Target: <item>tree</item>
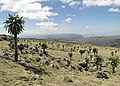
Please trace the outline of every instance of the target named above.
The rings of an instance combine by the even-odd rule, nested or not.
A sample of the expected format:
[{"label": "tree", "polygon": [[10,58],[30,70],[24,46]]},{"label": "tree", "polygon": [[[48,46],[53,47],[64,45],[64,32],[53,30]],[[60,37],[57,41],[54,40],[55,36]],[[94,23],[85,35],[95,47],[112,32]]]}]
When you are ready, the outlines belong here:
[{"label": "tree", "polygon": [[89,67],[88,65],[89,63],[89,58],[87,56],[85,59],[86,64],[85,71],[88,71]]},{"label": "tree", "polygon": [[41,45],[42,47],[44,55],[46,53],[45,50],[46,49],[49,47],[44,43]]},{"label": "tree", "polygon": [[68,54],[70,58],[71,61],[72,59],[73,54],[72,53],[68,53]]},{"label": "tree", "polygon": [[97,48],[93,48],[93,51],[94,55],[98,53],[98,52]]},{"label": "tree", "polygon": [[107,59],[109,60],[108,64],[111,64],[113,73],[115,73],[115,68],[118,66],[119,62],[119,58],[115,56],[113,56]]},{"label": "tree", "polygon": [[23,51],[25,47],[23,43],[22,43],[18,45],[18,49],[22,52],[20,53],[23,54]]},{"label": "tree", "polygon": [[114,52],[111,52],[111,55],[114,56]]},{"label": "tree", "polygon": [[14,45],[15,53],[15,61],[17,62],[18,61],[18,57],[17,44],[17,35],[18,35],[23,32],[24,28],[24,23],[25,23],[23,19],[23,17],[19,17],[19,16],[14,14],[14,15],[9,14],[8,17],[4,23],[6,25],[4,26],[8,32],[9,33],[13,35],[14,35],[14,43],[15,47]]},{"label": "tree", "polygon": [[90,46],[88,50],[90,53],[92,49]]},{"label": "tree", "polygon": [[81,59],[82,57],[82,56],[85,52],[85,50],[81,50],[79,51],[81,55]]},{"label": "tree", "polygon": [[28,49],[29,45],[28,44],[24,44],[24,47]]},{"label": "tree", "polygon": [[10,40],[8,45],[10,45],[8,46],[12,49],[14,49],[14,41],[12,40]]},{"label": "tree", "polygon": [[102,69],[102,64],[103,60],[102,56],[98,55],[94,55],[95,58],[94,61],[96,65],[97,71],[98,71],[100,65],[100,72]]}]

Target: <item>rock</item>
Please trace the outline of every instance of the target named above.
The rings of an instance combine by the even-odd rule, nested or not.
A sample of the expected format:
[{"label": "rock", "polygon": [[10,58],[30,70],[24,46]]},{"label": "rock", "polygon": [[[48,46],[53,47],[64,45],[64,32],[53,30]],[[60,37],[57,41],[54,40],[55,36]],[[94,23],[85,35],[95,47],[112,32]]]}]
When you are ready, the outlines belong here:
[{"label": "rock", "polygon": [[54,64],[50,64],[49,67],[54,67]]},{"label": "rock", "polygon": [[96,73],[96,77],[99,78],[109,79],[108,75],[103,71],[99,71]]},{"label": "rock", "polygon": [[8,63],[8,60],[5,60],[5,63]]},{"label": "rock", "polygon": [[88,65],[87,64],[86,62],[80,62],[79,65],[84,68]]},{"label": "rock", "polygon": [[3,56],[8,56],[9,54],[8,53],[4,53]]}]

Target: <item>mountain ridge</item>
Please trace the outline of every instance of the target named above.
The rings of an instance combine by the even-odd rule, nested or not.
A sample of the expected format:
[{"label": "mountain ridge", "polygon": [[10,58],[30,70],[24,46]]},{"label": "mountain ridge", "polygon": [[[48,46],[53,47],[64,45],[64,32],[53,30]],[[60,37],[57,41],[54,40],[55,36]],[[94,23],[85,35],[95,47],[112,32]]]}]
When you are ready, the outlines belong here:
[{"label": "mountain ridge", "polygon": [[120,49],[120,35],[117,35],[113,36],[100,36],[94,37],[84,38],[77,41],[81,43],[82,43],[95,45],[102,46],[106,46],[115,47],[119,47]]},{"label": "mountain ridge", "polygon": [[34,38],[41,39],[45,39],[58,40],[67,40],[72,41],[70,40],[75,40],[83,38],[83,36],[79,34],[67,33],[64,33],[60,34],[46,34],[38,35],[34,35],[22,37],[23,38]]}]

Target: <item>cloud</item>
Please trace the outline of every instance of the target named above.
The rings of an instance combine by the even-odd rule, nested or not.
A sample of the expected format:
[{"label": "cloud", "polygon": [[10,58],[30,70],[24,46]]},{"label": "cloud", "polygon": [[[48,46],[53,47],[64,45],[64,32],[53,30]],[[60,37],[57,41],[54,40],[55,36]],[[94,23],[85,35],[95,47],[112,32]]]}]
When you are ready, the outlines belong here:
[{"label": "cloud", "polygon": [[115,6],[120,6],[120,0],[114,0],[113,3]]},{"label": "cloud", "polygon": [[63,5],[60,7],[65,8],[65,6]]},{"label": "cloud", "polygon": [[108,12],[120,12],[120,9],[116,8],[112,8],[108,9]]},{"label": "cloud", "polygon": [[39,23],[36,23],[37,26],[44,27],[49,27],[58,25],[58,24],[51,22],[43,22]]},{"label": "cloud", "polygon": [[64,20],[68,23],[70,23],[72,19],[70,18],[68,18]]},{"label": "cloud", "polygon": [[120,0],[82,0],[82,4],[87,7],[94,6],[120,6]]},{"label": "cloud", "polygon": [[82,2],[84,6],[88,7],[93,6],[111,6],[113,4],[113,0],[83,0]]},{"label": "cloud", "polygon": [[64,3],[69,3],[73,1],[74,0],[58,0]]},{"label": "cloud", "polygon": [[70,3],[69,6],[73,6],[72,7],[80,4],[80,2],[76,1],[74,1]]},{"label": "cloud", "polygon": [[25,17],[29,19],[44,20],[49,19],[50,16],[56,16],[59,14],[57,13],[52,12],[50,11],[54,8],[46,6],[42,7],[41,3],[39,2],[45,1],[49,1],[47,0],[0,0],[0,4],[2,4],[1,7],[0,11],[1,9],[1,11],[5,11],[8,10],[6,11],[17,12],[18,14],[19,15]]},{"label": "cloud", "polygon": [[53,30],[57,30],[58,28],[55,26],[59,25],[53,22],[39,22],[41,23],[36,23],[36,25],[43,29]]},{"label": "cloud", "polygon": [[88,29],[92,26],[86,26],[86,29]]},{"label": "cloud", "polygon": [[63,3],[65,3],[72,7],[75,6],[79,5],[80,3],[80,1],[78,0],[58,0],[61,1]]}]

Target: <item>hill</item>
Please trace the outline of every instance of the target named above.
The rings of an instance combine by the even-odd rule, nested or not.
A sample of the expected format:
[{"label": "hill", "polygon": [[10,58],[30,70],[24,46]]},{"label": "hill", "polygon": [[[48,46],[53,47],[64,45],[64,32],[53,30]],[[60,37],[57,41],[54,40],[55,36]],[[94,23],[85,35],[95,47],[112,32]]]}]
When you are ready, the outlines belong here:
[{"label": "hill", "polygon": [[120,47],[120,35],[116,35],[118,36],[104,36],[94,37],[84,38],[79,40],[80,43],[90,44],[94,45],[103,46],[118,47]]},{"label": "hill", "polygon": [[33,38],[44,39],[57,40],[71,40],[69,41],[74,40],[75,40],[83,38],[83,36],[79,34],[65,33],[63,34],[53,34],[39,35],[28,35],[27,37],[27,35],[21,38]]},{"label": "hill", "polygon": [[[107,75],[109,78],[110,79],[98,78],[96,76],[96,72],[97,74],[96,67],[89,66],[89,71],[85,71],[83,67],[82,69],[79,64],[79,62],[83,62],[85,58],[89,56],[87,52],[86,51],[83,55],[83,59],[80,55],[79,50],[88,49],[89,47],[89,45],[83,45],[79,43],[61,42],[56,41],[40,40],[36,40],[22,39],[17,43],[27,43],[30,45],[29,47],[24,49],[23,52],[25,53],[21,54],[18,50],[19,56],[18,54],[19,60],[18,62],[14,62],[14,50],[9,47],[7,41],[0,41],[0,86],[120,86],[120,81],[119,83],[120,75],[120,67],[116,68],[116,73],[114,74],[112,74],[111,65],[105,66],[108,59],[111,55],[111,51],[119,50],[118,49],[118,48],[105,47],[91,46],[91,48],[92,48],[96,47],[99,51],[99,54],[103,56],[104,58],[103,66],[102,68],[103,72],[105,69]],[[41,50],[43,49],[40,47],[36,48],[36,46],[40,43],[45,43],[48,45],[48,49],[45,50],[49,53],[47,55],[42,53]],[[71,60],[69,60],[69,56],[68,55],[69,52],[73,52],[73,56]],[[116,54],[120,56],[120,51],[118,51]],[[91,55],[94,53],[92,52],[89,54]],[[89,64],[92,65],[92,63]],[[63,46],[64,44],[64,48]]]}]

